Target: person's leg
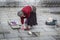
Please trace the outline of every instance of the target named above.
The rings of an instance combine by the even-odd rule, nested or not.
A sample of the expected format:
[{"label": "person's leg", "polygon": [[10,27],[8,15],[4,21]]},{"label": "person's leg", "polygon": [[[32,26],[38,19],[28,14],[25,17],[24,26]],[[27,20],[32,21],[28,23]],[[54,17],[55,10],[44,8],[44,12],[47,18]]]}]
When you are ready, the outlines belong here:
[{"label": "person's leg", "polygon": [[27,27],[23,30],[30,30],[30,28],[28,24],[28,20],[27,18],[25,22],[25,27]]},{"label": "person's leg", "polygon": [[26,29],[23,29],[27,31],[28,31],[28,35],[32,35],[32,32],[30,30],[32,26],[29,26],[28,22],[28,18],[25,22]]},{"label": "person's leg", "polygon": [[26,20],[25,24],[26,28],[26,30],[28,30],[32,29],[32,25],[29,25],[28,22],[30,21]]},{"label": "person's leg", "polygon": [[30,29],[31,28],[27,25],[25,29],[23,29],[29,31]]}]

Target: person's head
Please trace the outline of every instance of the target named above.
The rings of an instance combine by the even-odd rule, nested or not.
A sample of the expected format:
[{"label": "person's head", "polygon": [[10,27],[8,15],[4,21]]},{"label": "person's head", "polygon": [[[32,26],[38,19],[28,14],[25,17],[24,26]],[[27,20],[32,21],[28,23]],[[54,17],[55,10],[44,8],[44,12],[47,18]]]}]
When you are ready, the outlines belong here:
[{"label": "person's head", "polygon": [[20,17],[24,16],[24,15],[23,11],[20,11],[16,14]]}]

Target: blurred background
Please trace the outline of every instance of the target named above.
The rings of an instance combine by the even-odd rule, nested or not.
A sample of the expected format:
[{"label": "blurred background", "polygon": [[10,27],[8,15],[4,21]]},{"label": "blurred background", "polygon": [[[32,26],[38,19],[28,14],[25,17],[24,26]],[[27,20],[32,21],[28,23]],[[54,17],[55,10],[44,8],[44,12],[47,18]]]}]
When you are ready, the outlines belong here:
[{"label": "blurred background", "polygon": [[[0,40],[60,40],[60,0],[0,0]],[[27,34],[28,31],[25,31],[20,29],[19,31],[17,30],[12,29],[8,22],[12,21],[16,21],[17,23],[17,24],[21,25],[20,19],[17,15],[18,11],[19,11],[25,6],[28,5],[32,5],[36,6],[37,11],[36,12],[38,25],[32,27],[35,27],[31,30],[30,31],[35,33],[35,34],[39,36],[37,37],[33,35],[28,35],[28,32]],[[53,18],[53,20],[57,20],[58,21],[54,24],[56,25],[48,25],[44,22],[47,22],[48,18]],[[14,26],[17,27],[19,26]],[[21,27],[21,26],[20,25],[20,27]]]}]

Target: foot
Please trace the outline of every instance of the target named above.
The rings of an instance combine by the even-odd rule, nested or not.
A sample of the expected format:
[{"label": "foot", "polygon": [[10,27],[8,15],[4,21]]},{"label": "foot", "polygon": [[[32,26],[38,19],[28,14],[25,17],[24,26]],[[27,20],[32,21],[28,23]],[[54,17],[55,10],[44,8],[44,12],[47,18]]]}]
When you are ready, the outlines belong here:
[{"label": "foot", "polygon": [[23,30],[27,30],[27,31],[31,29],[28,27]]}]

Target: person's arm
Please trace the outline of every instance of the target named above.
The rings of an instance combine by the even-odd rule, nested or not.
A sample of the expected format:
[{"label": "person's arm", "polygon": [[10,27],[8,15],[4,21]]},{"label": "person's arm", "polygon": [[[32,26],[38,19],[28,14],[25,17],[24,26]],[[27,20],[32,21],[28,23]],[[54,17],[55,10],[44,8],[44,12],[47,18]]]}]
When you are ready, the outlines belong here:
[{"label": "person's arm", "polygon": [[24,19],[25,18],[21,17],[21,24],[24,24]]}]

